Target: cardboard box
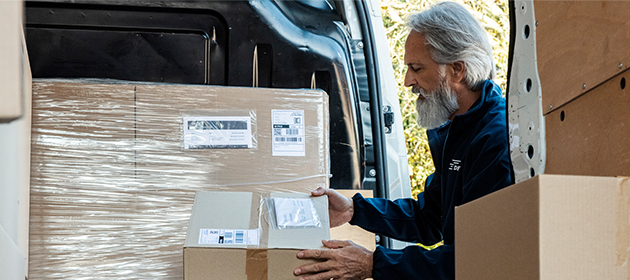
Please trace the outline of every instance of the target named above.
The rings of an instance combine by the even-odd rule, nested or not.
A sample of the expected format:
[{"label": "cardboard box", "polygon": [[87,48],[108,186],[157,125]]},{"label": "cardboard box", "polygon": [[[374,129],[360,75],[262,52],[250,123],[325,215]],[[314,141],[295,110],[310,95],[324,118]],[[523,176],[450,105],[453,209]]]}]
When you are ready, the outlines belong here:
[{"label": "cardboard box", "polygon": [[543,115],[554,110],[595,87],[612,77],[627,69],[630,65],[630,54],[627,50],[630,39],[630,1],[555,1],[535,0],[534,5],[536,21],[535,34],[538,69],[541,86],[543,92],[542,101]]},{"label": "cardboard box", "polygon": [[3,64],[0,68],[0,84],[2,84],[0,91],[0,122],[5,122],[13,120],[23,115],[25,109],[24,105],[25,91],[29,88],[25,88],[25,81],[30,78],[30,72],[25,72],[25,64],[28,64],[23,46],[23,32],[22,28],[23,8],[24,3],[20,0],[0,1],[0,34],[4,37],[0,41],[0,60]]},{"label": "cardboard box", "polygon": [[626,178],[548,175],[541,175],[455,208],[455,244],[456,276],[458,280],[475,279],[508,279],[512,280],[557,279],[613,279],[626,280],[630,278],[630,181]]},{"label": "cardboard box", "polygon": [[[106,80],[35,79],[33,101],[30,247],[29,278],[40,279],[55,275],[59,278],[142,278],[146,279],[181,278],[183,271],[181,252],[196,191],[286,192],[306,193],[320,186],[328,188],[329,162],[328,137],[328,100],[325,92],[305,89],[260,89],[228,87],[138,83]],[[248,116],[252,124],[252,140],[256,145],[250,148],[184,149],[184,117],[194,115],[200,117],[214,116],[223,117],[234,112]],[[273,129],[272,110],[303,111],[304,155],[273,155],[272,146]]]},{"label": "cardboard box", "polygon": [[[240,187],[237,183],[247,188],[253,183],[264,189],[261,182],[274,182],[316,176],[319,182],[325,183],[329,172],[328,97],[324,91],[314,90],[178,85],[145,85],[136,85],[135,91],[136,109],[135,115],[136,121],[136,168],[139,175],[158,182],[168,180],[172,184],[200,184],[208,186],[230,185],[233,191]],[[187,140],[182,122],[194,120],[227,120],[231,118],[243,118],[251,120],[251,131],[243,130],[246,138],[251,140],[251,147],[224,148],[218,147],[196,148],[186,149]],[[288,116],[296,128],[290,129],[281,119]],[[311,191],[303,188],[292,189],[303,192]],[[275,139],[296,140],[279,142]]]},{"label": "cardboard box", "polygon": [[630,102],[630,69],[620,74],[559,109],[545,116],[547,152],[545,173],[552,174],[607,176],[630,176],[630,147],[627,140],[630,136],[630,112],[627,107]]},{"label": "cardboard box", "polygon": [[[301,249],[313,249],[324,248],[320,240],[329,239],[329,226],[326,196],[313,198],[308,194],[273,193],[269,195],[246,192],[198,192],[195,199],[183,253],[184,263],[184,279],[244,279],[298,279],[292,273],[296,267],[309,261],[297,259],[296,254]],[[283,217],[293,214],[304,219],[294,218],[291,223],[283,224]]]},{"label": "cardboard box", "polygon": [[[340,226],[332,228],[330,230],[331,239],[336,240],[349,240],[372,251],[376,250],[375,234],[367,231],[357,226],[349,225],[351,224],[347,223]],[[357,193],[361,193],[365,198],[369,198],[373,197],[373,192],[370,190],[336,190],[340,193],[345,196],[350,198]]]}]

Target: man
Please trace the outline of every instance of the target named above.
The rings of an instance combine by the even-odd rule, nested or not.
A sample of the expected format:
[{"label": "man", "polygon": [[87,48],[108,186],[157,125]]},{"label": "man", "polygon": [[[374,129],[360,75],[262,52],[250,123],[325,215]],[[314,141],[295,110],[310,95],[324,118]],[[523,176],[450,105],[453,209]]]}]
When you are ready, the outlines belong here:
[{"label": "man", "polygon": [[495,74],[491,46],[484,30],[465,8],[456,3],[445,2],[410,17],[408,24],[411,28],[405,44],[405,62],[408,68],[405,79],[405,86],[411,87],[413,92],[418,94],[416,105],[419,123],[428,129],[427,133],[436,170],[427,180],[425,191],[418,196],[418,200],[402,199],[391,201],[384,199],[365,199],[358,193],[351,199],[345,198],[335,191],[321,188],[312,192],[314,196],[328,194],[331,226],[337,226],[347,222],[373,232],[405,241],[432,244],[443,241],[443,245],[429,252],[418,246],[409,246],[402,250],[395,250],[379,247],[373,252],[347,241],[322,241],[329,250],[305,250],[298,253],[298,258],[318,259],[322,262],[300,266],[293,272],[303,280],[328,279],[362,279],[371,277],[375,279],[454,279],[454,207],[468,202],[507,186],[512,183],[504,99],[499,88],[492,80]]}]

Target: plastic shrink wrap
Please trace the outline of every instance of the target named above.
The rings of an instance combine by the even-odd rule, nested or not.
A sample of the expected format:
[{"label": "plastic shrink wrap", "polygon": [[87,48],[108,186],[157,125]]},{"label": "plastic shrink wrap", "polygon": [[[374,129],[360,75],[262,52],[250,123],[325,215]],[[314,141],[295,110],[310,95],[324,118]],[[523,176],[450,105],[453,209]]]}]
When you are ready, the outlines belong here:
[{"label": "plastic shrink wrap", "polygon": [[317,90],[248,88],[139,83],[104,80],[35,80],[33,86],[31,205],[29,279],[182,279],[182,248],[196,191],[307,192],[319,186],[327,187],[329,178],[328,121],[328,98],[325,92]]}]

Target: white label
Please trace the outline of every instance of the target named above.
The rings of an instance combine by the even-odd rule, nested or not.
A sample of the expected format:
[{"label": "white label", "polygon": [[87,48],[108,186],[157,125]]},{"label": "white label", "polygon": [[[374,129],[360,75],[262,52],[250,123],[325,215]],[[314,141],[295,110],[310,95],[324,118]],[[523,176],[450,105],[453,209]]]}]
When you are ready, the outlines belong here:
[{"label": "white label", "polygon": [[225,116],[215,117],[208,116],[206,117],[183,117],[184,149],[210,149],[233,148],[252,148],[252,138],[251,121],[250,117],[242,117],[244,116],[234,117]]},{"label": "white label", "polygon": [[223,244],[228,245],[259,245],[259,233],[258,229],[200,229],[199,244],[208,244],[219,245]]},{"label": "white label", "polygon": [[273,133],[272,156],[305,156],[305,142],[304,119],[304,110],[272,110],[272,129]]},{"label": "white label", "polygon": [[279,228],[296,227],[320,227],[320,221],[313,203],[311,199],[305,198],[274,198],[274,204],[276,216],[276,220]]}]

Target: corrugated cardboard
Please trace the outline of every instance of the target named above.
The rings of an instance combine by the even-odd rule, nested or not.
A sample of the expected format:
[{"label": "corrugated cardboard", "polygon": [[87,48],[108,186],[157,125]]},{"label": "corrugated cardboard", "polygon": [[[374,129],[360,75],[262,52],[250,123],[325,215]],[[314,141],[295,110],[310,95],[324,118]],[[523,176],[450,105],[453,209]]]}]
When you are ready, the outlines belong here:
[{"label": "corrugated cardboard", "polygon": [[[327,94],[319,90],[274,89],[266,88],[236,88],[212,86],[152,85],[137,85],[135,89],[136,108],[136,143],[141,143],[136,150],[136,165],[139,176],[151,174],[150,179],[159,182],[167,180],[173,184],[198,184],[219,186],[289,180],[317,175],[328,175],[328,113]],[[182,120],[184,116],[204,117],[209,116],[251,116],[254,123],[254,147],[239,149],[210,149],[184,150],[183,145]],[[280,109],[304,111],[305,139],[304,156],[274,156],[272,152],[272,140],[275,135],[272,126],[272,111]],[[321,176],[317,179],[322,183],[327,181],[326,176]],[[310,191],[298,188],[297,191]],[[144,150],[144,144],[150,145]]]},{"label": "corrugated cardboard", "polygon": [[630,102],[630,70],[626,71],[559,109],[545,116],[546,128],[547,157],[545,173],[552,174],[608,176],[630,176],[630,146],[627,141],[630,137],[630,111],[628,106]]},{"label": "corrugated cardboard", "polygon": [[[331,239],[336,240],[349,240],[372,251],[376,250],[375,234],[367,231],[357,226],[349,225],[351,224],[347,223],[340,226],[332,228],[330,230]],[[361,193],[365,198],[369,198],[373,197],[373,192],[370,190],[337,190],[338,192],[347,197],[351,197],[357,193]]]},{"label": "corrugated cardboard", "polygon": [[[184,247],[184,279],[298,279],[293,275],[293,271],[297,266],[310,262],[297,259],[296,255],[299,249],[312,249],[323,248],[321,240],[329,238],[327,203],[327,197],[311,197],[307,194],[272,193],[267,197],[278,197],[309,198],[313,201],[320,220],[320,226],[316,228],[292,228],[284,229],[274,228],[264,200],[265,194],[240,192],[197,192]],[[260,229],[260,245],[210,244],[199,244],[200,229]]]},{"label": "corrugated cardboard", "polygon": [[0,91],[0,122],[6,122],[20,117],[24,112],[24,92],[25,90],[23,81],[30,78],[30,71],[28,77],[24,76],[24,58],[22,46],[23,38],[22,26],[23,8],[23,1],[17,0],[5,0],[0,2],[0,34],[2,34],[2,40],[0,40],[0,61],[2,64],[0,67],[0,83],[2,87]]},{"label": "corrugated cardboard", "polygon": [[[534,3],[536,26],[529,26],[530,30],[535,30],[536,42],[538,69],[542,91],[542,105],[544,114],[556,109],[582,94],[590,90],[615,75],[626,69],[630,66],[630,54],[627,50],[630,42],[630,1],[556,1],[536,0]],[[524,31],[518,29],[518,34],[522,35]],[[532,7],[523,7],[527,9]]]},{"label": "corrugated cardboard", "polygon": [[[102,80],[35,80],[33,102],[30,249],[29,273],[32,280],[50,277],[65,278],[160,279],[181,277],[183,272],[182,250],[195,191],[308,192],[320,186],[328,187],[328,96],[322,91],[281,89],[250,89],[227,87],[176,85],[162,85]],[[252,117],[256,122],[256,149],[236,149],[184,150],[181,135],[184,115],[198,112],[202,114],[221,112],[255,113]],[[272,131],[268,111],[274,109],[304,110],[306,125],[306,156],[269,156],[268,140]]]},{"label": "corrugated cardboard", "polygon": [[457,280],[476,279],[499,279],[522,280],[545,279],[551,280],[566,279],[576,280],[587,279],[625,280],[630,279],[630,184],[629,178],[541,175],[496,192],[456,208],[455,232],[456,276]]}]

